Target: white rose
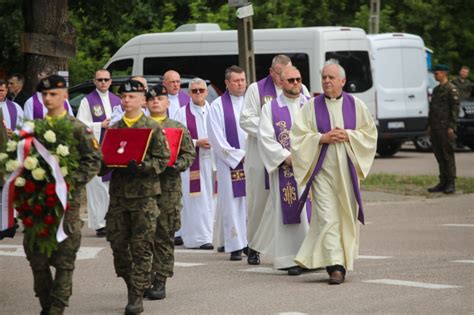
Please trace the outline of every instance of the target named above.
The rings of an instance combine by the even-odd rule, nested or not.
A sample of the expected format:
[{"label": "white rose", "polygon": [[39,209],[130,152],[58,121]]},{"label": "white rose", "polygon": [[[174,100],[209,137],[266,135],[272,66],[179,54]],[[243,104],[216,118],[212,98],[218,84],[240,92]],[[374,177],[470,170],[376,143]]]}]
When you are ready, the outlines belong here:
[{"label": "white rose", "polygon": [[32,176],[35,180],[40,181],[44,179],[46,171],[44,169],[40,168],[36,168],[31,172],[32,174]]},{"label": "white rose", "polygon": [[6,159],[7,157],[8,159],[8,155],[5,153],[0,153],[0,161],[2,161]]},{"label": "white rose", "polygon": [[56,141],[56,134],[51,130],[49,130],[45,132],[44,135],[45,140],[51,143],[55,143]]},{"label": "white rose", "polygon": [[28,156],[24,161],[24,166],[27,170],[31,170],[35,169],[38,165],[38,159],[34,157]]},{"label": "white rose", "polygon": [[6,163],[5,167],[7,172],[11,172],[15,171],[19,166],[20,168],[20,163],[16,160],[10,160]]},{"label": "white rose", "polygon": [[24,123],[24,128],[32,130],[34,130],[35,125],[33,121],[27,121],[25,122]]},{"label": "white rose", "polygon": [[68,174],[68,170],[66,166],[62,166],[64,167],[61,167],[61,173],[63,177],[67,176]]},{"label": "white rose", "polygon": [[15,186],[19,187],[23,187],[24,186],[26,182],[25,178],[21,177],[17,177],[15,181]]},{"label": "white rose", "polygon": [[7,147],[6,151],[8,152],[12,152],[17,150],[17,142],[12,140],[9,140],[7,143]]},{"label": "white rose", "polygon": [[56,150],[56,152],[57,154],[64,157],[68,155],[69,155],[69,148],[67,146],[59,144]]}]

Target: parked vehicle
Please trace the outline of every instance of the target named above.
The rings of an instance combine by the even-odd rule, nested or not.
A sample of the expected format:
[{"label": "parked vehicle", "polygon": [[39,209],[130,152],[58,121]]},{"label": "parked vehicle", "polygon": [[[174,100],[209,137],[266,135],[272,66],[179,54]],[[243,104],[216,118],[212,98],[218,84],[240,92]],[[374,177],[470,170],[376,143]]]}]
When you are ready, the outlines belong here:
[{"label": "parked vehicle", "polygon": [[[419,136],[414,139],[413,142],[417,151],[422,152],[430,152],[432,151],[430,138],[429,135],[425,134],[420,136]],[[428,84],[427,94],[428,92],[428,100],[431,101],[431,98],[433,90],[438,84],[438,83],[434,78],[433,72],[428,70],[427,74]]]},{"label": "parked vehicle", "polygon": [[[88,94],[94,90],[95,86],[91,79],[87,81],[69,88],[69,101],[73,110],[74,114],[78,114],[77,113],[80,103],[84,96]],[[211,102],[221,94],[220,90],[213,85],[209,80],[205,80],[208,86],[209,94],[207,98],[208,102]],[[112,77],[112,82],[111,86],[109,90],[116,94],[120,85],[127,80],[130,76],[123,76],[121,77]],[[143,76],[147,79],[148,86],[152,86],[162,82],[164,77],[160,75],[158,76]],[[189,85],[189,83],[193,77],[189,76],[181,76],[181,89],[187,92]]]}]

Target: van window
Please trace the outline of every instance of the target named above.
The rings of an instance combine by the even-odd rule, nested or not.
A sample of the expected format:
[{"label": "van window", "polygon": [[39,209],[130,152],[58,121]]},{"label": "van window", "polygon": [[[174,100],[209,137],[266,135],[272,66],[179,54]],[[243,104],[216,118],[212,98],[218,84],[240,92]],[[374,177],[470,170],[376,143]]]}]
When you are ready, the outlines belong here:
[{"label": "van window", "polygon": [[[160,75],[170,69],[176,70],[183,76],[195,76],[209,80],[218,87],[221,91],[225,91],[224,72],[226,68],[232,65],[239,65],[238,55],[220,55],[218,56],[189,56],[167,57],[152,57],[144,58],[143,71],[143,75]],[[299,69],[303,78],[303,82],[306,86],[310,87],[309,68],[309,58],[307,54],[301,53],[285,53],[292,59],[292,63]],[[258,80],[268,75],[272,60],[276,53],[270,54],[259,54],[255,56],[256,62],[256,76]]]},{"label": "van window", "polygon": [[331,52],[326,52],[325,59],[337,59],[346,72],[346,83],[343,89],[347,92],[352,93],[359,93],[364,92],[371,88],[373,84],[368,51],[335,51]]},{"label": "van window", "polygon": [[121,59],[123,60],[119,60],[115,61],[108,66],[107,69],[111,74],[111,76],[129,76],[132,74],[133,64],[133,59]]}]

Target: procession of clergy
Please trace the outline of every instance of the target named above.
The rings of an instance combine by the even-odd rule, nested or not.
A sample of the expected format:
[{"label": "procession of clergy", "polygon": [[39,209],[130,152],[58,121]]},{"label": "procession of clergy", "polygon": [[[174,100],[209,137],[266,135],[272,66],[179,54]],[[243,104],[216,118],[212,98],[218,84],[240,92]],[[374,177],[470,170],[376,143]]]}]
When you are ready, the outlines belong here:
[{"label": "procession of clergy", "polygon": [[[345,281],[346,270],[353,270],[353,261],[357,258],[359,242],[359,221],[364,224],[363,207],[358,182],[367,176],[375,156],[377,133],[376,127],[366,106],[361,100],[344,92],[345,72],[335,59],[327,61],[321,73],[324,94],[312,98],[303,83],[300,72],[286,55],[278,55],[273,58],[268,77],[247,86],[245,72],[237,66],[230,66],[224,74],[227,91],[210,104],[206,99],[208,94],[206,82],[197,78],[190,82],[187,94],[180,90],[180,75],[171,69],[165,73],[163,83],[169,98],[168,118],[181,122],[189,130],[196,152],[196,158],[189,168],[181,173],[182,193],[181,227],[176,233],[175,244],[189,248],[214,249],[214,243],[219,250],[230,254],[230,260],[242,261],[242,253],[246,253],[248,264],[260,265],[260,253],[271,260],[275,269],[287,270],[289,275],[298,275],[310,269],[326,268],[329,275],[329,284],[339,284]],[[76,117],[91,128],[99,142],[102,131],[122,118],[121,99],[108,91],[112,81],[108,70],[97,70],[94,80],[96,89],[82,100]],[[88,227],[95,229],[98,236],[105,236],[105,216],[109,205],[108,180],[97,176],[87,186]],[[23,114],[25,119],[43,118],[47,110],[42,104],[41,93],[37,93],[25,103],[24,113],[17,108],[16,118],[6,105],[1,103],[6,126],[20,124]],[[143,77],[132,77],[136,80],[147,84]],[[70,104],[65,104],[71,114]],[[149,113],[144,104],[143,111]]]}]

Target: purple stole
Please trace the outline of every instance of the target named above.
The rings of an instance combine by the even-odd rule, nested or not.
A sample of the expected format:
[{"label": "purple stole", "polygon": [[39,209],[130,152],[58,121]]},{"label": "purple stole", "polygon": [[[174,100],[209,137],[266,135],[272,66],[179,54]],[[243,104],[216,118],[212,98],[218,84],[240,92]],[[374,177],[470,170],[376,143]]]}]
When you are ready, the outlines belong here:
[{"label": "purple stole", "polygon": [[[90,109],[93,122],[100,122],[104,121],[107,117],[106,116],[105,110],[100,96],[96,89],[86,96]],[[121,104],[121,99],[114,94],[109,91],[109,101],[113,112],[113,109]],[[105,130],[102,127],[100,137],[100,144],[102,141]]]},{"label": "purple stole", "polygon": [[[196,149],[196,156],[191,166],[189,171],[190,185],[190,193],[200,193],[201,189],[200,180],[200,175],[199,152],[199,147],[196,146],[195,151]],[[189,131],[192,139],[197,140],[198,138],[197,126],[195,116],[191,112],[191,105],[189,102],[186,106],[186,124]]]},{"label": "purple stole", "polygon": [[[229,144],[236,149],[240,149],[237,127],[234,113],[233,106],[230,95],[227,90],[221,97],[224,116],[226,138]],[[234,169],[230,168],[232,183],[232,187],[234,198],[242,197],[246,195],[245,184],[245,176],[243,164],[241,161]]]},{"label": "purple stole", "polygon": [[178,96],[180,107],[184,107],[185,106],[189,103],[190,103],[190,99],[189,95],[184,92],[180,90],[179,89]]},{"label": "purple stole", "polygon": [[[324,95],[320,95],[315,98],[314,103],[315,113],[318,130],[321,133],[328,133],[331,129],[330,118]],[[343,101],[342,108],[344,124],[344,128],[354,130],[356,127],[356,110],[354,97],[344,92],[342,93]],[[328,149],[328,144],[323,144],[321,150],[317,163],[307,183],[304,191],[299,202],[299,210],[300,212],[307,197],[313,181],[314,179],[321,169]],[[364,217],[363,208],[357,173],[353,164],[348,155],[347,158],[351,176],[351,180],[355,196],[359,207],[358,216],[358,220],[363,224],[365,224]]]},{"label": "purple stole", "polygon": [[[40,101],[37,95],[37,93],[34,93],[32,97],[33,99],[33,119],[44,119],[43,106],[43,105]],[[68,112],[69,113],[68,109],[68,105],[66,101],[64,103],[64,107]]]},{"label": "purple stole", "polygon": [[16,131],[17,118],[18,112],[17,114],[17,109],[14,102],[10,101],[11,100],[6,99],[6,105],[9,113],[10,119],[10,129],[14,131],[15,129]]}]

